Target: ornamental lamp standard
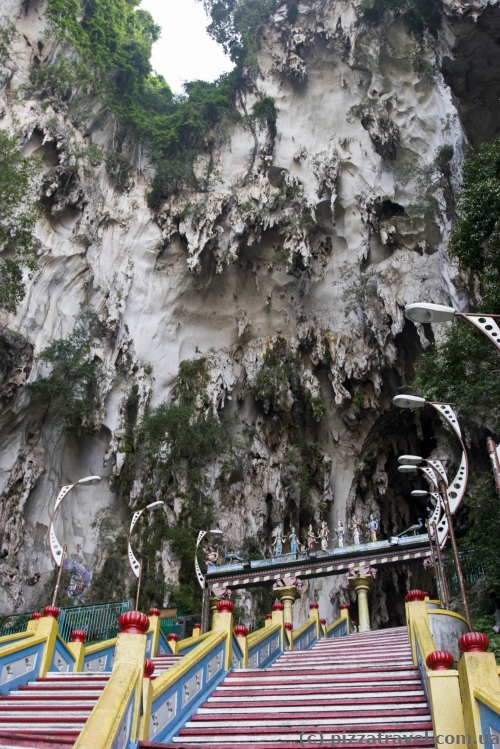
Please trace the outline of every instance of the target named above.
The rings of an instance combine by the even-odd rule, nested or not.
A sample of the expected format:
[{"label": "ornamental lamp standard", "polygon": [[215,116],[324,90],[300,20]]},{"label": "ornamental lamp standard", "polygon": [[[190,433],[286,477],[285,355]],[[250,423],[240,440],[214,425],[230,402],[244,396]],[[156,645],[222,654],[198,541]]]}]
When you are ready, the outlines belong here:
[{"label": "ornamental lamp standard", "polygon": [[479,330],[500,350],[500,329],[496,322],[500,315],[475,313],[464,313],[456,311],[453,307],[443,305],[428,303],[415,303],[405,306],[405,317],[410,320],[417,323],[436,323],[449,322],[456,318],[464,319]]},{"label": "ornamental lamp standard", "polygon": [[48,534],[48,543],[51,556],[56,566],[59,569],[55,588],[52,601],[52,606],[56,605],[57,598],[61,579],[64,562],[67,550],[67,545],[61,546],[54,531],[54,525],[56,516],[64,500],[72,489],[78,486],[92,486],[100,483],[102,477],[95,475],[91,475],[73,483],[60,486],[60,490],[56,500],[53,512],[49,519]]},{"label": "ornamental lamp standard", "polygon": [[[419,460],[426,463],[425,467],[416,464],[420,457],[417,456],[402,456],[399,460],[410,458],[414,463],[405,463],[399,466],[398,471],[402,473],[408,473],[420,471],[430,480],[429,469],[434,470],[434,476],[431,482],[438,490],[438,494],[445,512],[448,532],[451,541],[454,559],[465,615],[469,628],[472,630],[470,615],[465,587],[454,529],[452,516],[448,499],[448,481],[445,473],[444,477],[440,469],[433,464],[438,463],[442,468],[440,461]],[[433,523],[436,530],[436,544],[440,547],[440,542],[437,533],[437,523]],[[444,537],[443,547],[446,540],[446,534]]]},{"label": "ornamental lamp standard", "polygon": [[194,560],[195,564],[195,570],[198,582],[203,592],[202,595],[201,633],[207,632],[209,627],[209,591],[206,585],[206,578],[201,569],[198,560],[197,554],[200,543],[206,536],[217,537],[223,537],[223,532],[218,529],[212,529],[207,531],[199,531],[195,551],[195,556]]},{"label": "ornamental lamp standard", "polygon": [[133,573],[137,580],[136,609],[138,612],[140,591],[142,576],[142,569],[143,565],[142,560],[139,562],[132,551],[131,540],[132,533],[137,522],[144,512],[164,505],[164,501],[156,501],[139,510],[134,512],[129,530],[128,543],[128,555],[129,563]]},{"label": "ornamental lamp standard", "polygon": [[[414,303],[405,307],[405,318],[417,323],[436,323],[452,321],[456,317],[465,320],[483,333],[494,345],[499,352],[500,348],[500,328],[496,322],[500,317],[500,315],[490,314],[468,313],[457,312],[451,307],[428,303]],[[500,495],[500,448],[490,436],[487,440],[487,448],[492,464],[498,494]]]},{"label": "ornamental lamp standard", "polygon": [[[437,526],[437,521],[440,517],[441,499],[440,495],[436,492],[431,492],[424,490],[412,490],[411,495],[416,498],[432,497],[436,504],[431,516],[426,521],[426,523],[433,560],[437,570],[437,578],[440,594],[445,608],[449,610],[449,599],[450,599],[442,555]],[[428,508],[429,513],[433,508]]]}]

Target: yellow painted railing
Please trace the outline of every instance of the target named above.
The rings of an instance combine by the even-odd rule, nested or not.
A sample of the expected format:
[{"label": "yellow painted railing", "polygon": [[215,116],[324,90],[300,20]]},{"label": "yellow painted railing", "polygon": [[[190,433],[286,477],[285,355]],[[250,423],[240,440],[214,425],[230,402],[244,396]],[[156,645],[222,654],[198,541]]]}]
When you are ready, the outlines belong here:
[{"label": "yellow painted railing", "polygon": [[432,671],[427,664],[428,656],[437,650],[429,626],[427,614],[427,605],[425,601],[413,601],[406,604],[407,620],[414,664],[419,668],[423,684],[429,703],[433,726],[434,736],[460,735],[465,733],[465,728],[460,691],[458,670],[453,669]]},{"label": "yellow painted railing", "polygon": [[121,746],[126,746],[131,742],[137,742],[139,732],[144,664],[147,640],[146,635],[121,633],[117,639],[115,659],[111,676],[75,744],[75,749],[112,749],[118,741]]}]

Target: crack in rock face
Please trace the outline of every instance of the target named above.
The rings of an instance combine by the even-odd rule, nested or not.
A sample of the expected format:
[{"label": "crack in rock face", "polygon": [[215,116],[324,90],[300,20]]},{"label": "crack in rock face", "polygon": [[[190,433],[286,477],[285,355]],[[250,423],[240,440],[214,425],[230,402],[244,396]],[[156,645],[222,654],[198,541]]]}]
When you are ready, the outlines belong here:
[{"label": "crack in rock face", "polygon": [[[99,511],[122,519],[143,500],[150,476],[141,473],[139,428],[148,413],[177,399],[180,362],[203,360],[204,378],[194,401],[192,418],[211,419],[230,434],[230,446],[199,465],[196,493],[213,508],[213,523],[224,532],[224,545],[259,558],[270,553],[273,531],[295,529],[300,539],[326,519],[331,532],[355,514],[364,529],[371,512],[379,517],[383,538],[407,528],[423,510],[406,502],[409,486],[397,471],[397,455],[443,444],[445,438],[425,416],[394,413],[392,397],[413,378],[415,360],[444,332],[404,320],[404,306],[422,300],[466,308],[468,283],[446,251],[455,208],[465,144],[496,138],[500,125],[499,9],[481,0],[444,0],[442,31],[420,44],[397,18],[368,26],[359,20],[356,4],[312,0],[298,5],[294,21],[282,5],[262,27],[257,72],[248,70],[235,99],[242,120],[229,126],[210,153],[203,153],[192,167],[204,189],[183,188],[152,211],[145,200],[154,170],[139,143],[126,141],[131,160],[121,185],[107,160],[89,161],[89,146],[114,149],[117,122],[103,111],[92,125],[72,109],[72,91],[42,97],[29,83],[33,66],[46,65],[59,49],[37,4],[8,0],[7,10],[17,27],[0,62],[0,128],[19,135],[24,154],[38,156],[43,172],[43,210],[36,227],[38,270],[27,282],[27,293],[16,314],[0,314],[0,613],[33,607],[53,571],[45,539],[58,485],[96,472],[106,478],[99,486],[70,495],[57,532],[68,543],[69,555],[99,577],[105,561],[105,542],[89,525]],[[60,433],[53,421],[49,403],[34,397],[28,385],[47,373],[38,357],[51,341],[71,336],[77,314],[92,310],[103,331],[90,348],[88,362],[100,363],[95,400],[86,429]],[[373,626],[403,621],[403,590],[430,586],[422,567],[381,570],[375,583]],[[319,600],[322,614],[331,621],[350,596],[343,579],[334,577],[305,584],[295,623],[307,615],[309,600]],[[189,483],[183,476],[160,492],[168,524],[176,527],[190,507]],[[186,575],[173,542],[164,538],[155,552],[154,569],[171,586]],[[273,99],[277,114],[275,127],[245,118],[262,98]],[[270,598],[240,594],[240,604],[252,621],[269,609]],[[24,97],[10,95],[23,87]]]}]

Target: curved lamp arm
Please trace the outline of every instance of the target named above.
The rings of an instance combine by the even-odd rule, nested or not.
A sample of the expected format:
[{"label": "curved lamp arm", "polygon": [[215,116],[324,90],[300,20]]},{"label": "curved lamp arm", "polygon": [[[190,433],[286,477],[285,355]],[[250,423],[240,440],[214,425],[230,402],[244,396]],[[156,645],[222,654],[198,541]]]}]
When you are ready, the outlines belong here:
[{"label": "curved lamp arm", "polygon": [[131,522],[128,539],[128,555],[129,563],[133,573],[138,580],[141,567],[140,563],[135,556],[131,544],[131,538],[133,530],[137,522],[144,512],[147,510],[164,505],[164,501],[157,501],[150,504],[138,511],[134,512]]},{"label": "curved lamp arm", "polygon": [[462,318],[477,328],[500,350],[500,329],[496,321],[500,316],[498,315],[474,313],[461,313],[448,306],[430,303],[416,303],[405,306],[405,317],[417,323],[436,323],[452,321],[456,317]]},{"label": "curved lamp arm", "polygon": [[52,559],[59,568],[63,560],[63,548],[58,540],[54,530],[54,523],[56,515],[63,501],[72,489],[79,485],[95,485],[101,482],[101,476],[89,476],[74,483],[62,486],[56,499],[54,509],[49,521],[48,538],[49,549]]}]

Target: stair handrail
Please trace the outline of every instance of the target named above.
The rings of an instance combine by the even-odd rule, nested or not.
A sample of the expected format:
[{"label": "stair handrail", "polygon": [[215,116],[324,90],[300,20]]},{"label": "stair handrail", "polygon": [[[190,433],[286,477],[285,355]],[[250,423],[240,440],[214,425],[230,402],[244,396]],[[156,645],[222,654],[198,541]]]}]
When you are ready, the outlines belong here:
[{"label": "stair handrail", "polygon": [[[17,687],[26,684],[34,678],[45,676],[52,666],[57,650],[66,645],[58,639],[58,626],[57,617],[59,610],[54,607],[45,607],[43,616],[29,623],[29,635],[0,646],[0,672],[2,681],[0,685],[0,694],[5,694]],[[75,659],[69,650],[63,657],[67,660],[68,670],[73,671]]]},{"label": "stair handrail", "polygon": [[[340,617],[329,625],[326,626],[326,636],[327,638],[343,636],[348,636],[354,628],[351,621],[348,608],[341,607],[340,612]],[[338,629],[341,634],[335,634]]]},{"label": "stair handrail", "polygon": [[283,629],[281,621],[276,621],[269,626],[265,626],[247,635],[246,640],[246,652],[243,667],[255,669],[268,667],[280,656],[284,649],[283,642]]},{"label": "stair handrail", "polygon": [[[304,624],[289,633],[290,635],[290,650],[297,649],[302,650],[310,648],[318,639],[317,628],[317,623],[315,619],[312,618],[307,620]],[[310,631],[314,629],[314,637],[310,639]],[[307,635],[307,639],[305,643],[305,647],[302,646],[302,642]]]},{"label": "stair handrail", "polygon": [[477,711],[479,714],[479,724],[481,732],[476,740],[478,744],[493,744],[491,733],[493,728],[497,735],[500,733],[500,690],[497,688],[482,686],[478,686],[474,688],[473,693],[476,704]]},{"label": "stair handrail", "polygon": [[453,657],[449,652],[437,650],[429,625],[427,599],[406,601],[407,624],[412,651],[413,664],[419,669],[424,689],[428,702],[431,714],[434,736],[465,735],[465,727],[458,670],[451,667],[454,662]]},{"label": "stair handrail", "polygon": [[138,739],[142,699],[144,668],[147,640],[146,633],[149,627],[149,621],[143,613],[133,611],[123,614],[119,620],[120,634],[117,639],[114,662],[111,675],[75,744],[73,749],[112,749],[117,745],[125,747],[136,743]]},{"label": "stair handrail", "polygon": [[197,646],[156,678],[153,682],[147,702],[143,706],[139,737],[144,741],[156,740],[166,743],[169,739],[197,708],[200,699],[204,699],[208,691],[212,691],[220,680],[225,676],[228,670],[225,666],[226,649],[230,642],[229,633],[221,629],[208,633]]}]

